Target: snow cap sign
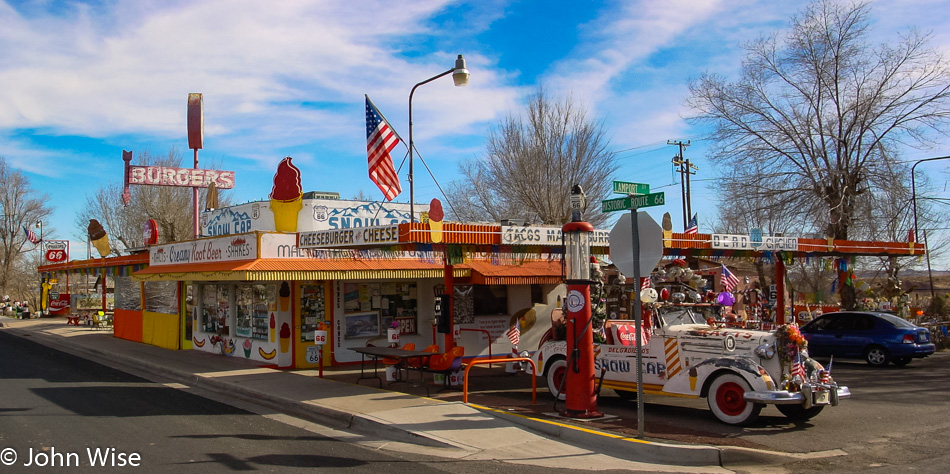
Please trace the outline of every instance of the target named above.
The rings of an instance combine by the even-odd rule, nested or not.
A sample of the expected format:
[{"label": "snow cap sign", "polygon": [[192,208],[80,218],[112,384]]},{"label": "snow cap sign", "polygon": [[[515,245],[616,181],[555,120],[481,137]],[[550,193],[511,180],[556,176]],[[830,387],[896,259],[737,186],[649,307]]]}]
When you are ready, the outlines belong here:
[{"label": "snow cap sign", "polygon": [[273,180],[273,187],[270,196],[270,208],[274,216],[275,230],[279,232],[296,232],[298,214],[302,207],[302,199],[303,195],[301,183],[300,171],[292,162],[292,157],[285,157],[279,164]]}]

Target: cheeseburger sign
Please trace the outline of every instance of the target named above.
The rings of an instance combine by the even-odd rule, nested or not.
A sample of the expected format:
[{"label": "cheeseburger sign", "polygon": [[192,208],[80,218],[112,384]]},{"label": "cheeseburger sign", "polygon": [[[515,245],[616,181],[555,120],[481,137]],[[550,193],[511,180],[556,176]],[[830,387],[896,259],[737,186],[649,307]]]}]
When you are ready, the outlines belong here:
[{"label": "cheeseburger sign", "polygon": [[390,225],[388,226],[362,227],[327,230],[308,232],[302,232],[298,234],[298,242],[297,247],[302,249],[311,248],[330,248],[375,245],[387,245],[399,243],[399,234],[398,225]]}]

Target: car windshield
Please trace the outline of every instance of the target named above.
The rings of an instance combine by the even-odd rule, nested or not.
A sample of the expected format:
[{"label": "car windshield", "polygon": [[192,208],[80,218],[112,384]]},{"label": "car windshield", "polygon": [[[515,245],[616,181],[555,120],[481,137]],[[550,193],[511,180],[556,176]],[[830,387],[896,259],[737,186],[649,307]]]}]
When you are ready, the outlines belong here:
[{"label": "car windshield", "polygon": [[894,326],[898,328],[911,329],[917,327],[916,325],[897,316],[885,313],[876,313],[877,317],[888,322]]},{"label": "car windshield", "polygon": [[662,321],[663,326],[686,324],[705,324],[705,318],[702,313],[694,312],[692,308],[684,306],[674,306],[672,307],[665,307],[661,310],[659,315]]}]

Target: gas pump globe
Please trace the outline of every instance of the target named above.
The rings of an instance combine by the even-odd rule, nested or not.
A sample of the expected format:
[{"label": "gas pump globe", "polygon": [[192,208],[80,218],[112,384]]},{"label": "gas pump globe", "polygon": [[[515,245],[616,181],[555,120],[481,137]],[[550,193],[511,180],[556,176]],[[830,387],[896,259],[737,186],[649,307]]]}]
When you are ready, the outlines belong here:
[{"label": "gas pump globe", "polygon": [[565,251],[565,278],[567,282],[578,280],[590,281],[590,237],[593,230],[593,226],[586,222],[571,222],[562,227],[562,234],[564,239]]},{"label": "gas pump globe", "polygon": [[594,229],[591,224],[582,220],[581,210],[584,206],[584,196],[582,188],[578,185],[574,185],[571,192],[572,221],[562,227],[562,236],[564,244],[565,278],[567,285],[566,303],[567,335],[567,349],[568,359],[563,381],[565,398],[565,407],[560,415],[573,418],[598,418],[604,415],[597,410],[596,401],[597,395],[595,389],[593,337],[591,323],[590,287],[591,282],[590,259],[590,237]]}]

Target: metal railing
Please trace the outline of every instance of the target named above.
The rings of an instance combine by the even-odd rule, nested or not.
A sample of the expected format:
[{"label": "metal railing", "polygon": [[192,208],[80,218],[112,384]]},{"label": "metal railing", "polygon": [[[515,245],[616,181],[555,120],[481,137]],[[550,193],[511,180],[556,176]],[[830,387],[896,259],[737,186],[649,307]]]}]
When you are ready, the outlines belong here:
[{"label": "metal railing", "polygon": [[504,362],[525,361],[530,362],[532,369],[532,404],[536,404],[537,371],[535,362],[531,358],[517,357],[508,357],[510,358],[489,359],[479,359],[477,358],[468,360],[463,379],[463,403],[468,403],[468,397],[469,373],[472,367],[476,365],[487,364],[498,362]]},{"label": "metal railing", "polygon": [[[491,333],[488,331],[483,329],[465,328],[461,328],[460,331],[464,331],[481,332],[485,333],[488,340],[488,345],[489,353],[488,357],[489,359],[493,358],[492,347],[492,342]],[[489,368],[492,368],[491,364],[489,364]]]}]

